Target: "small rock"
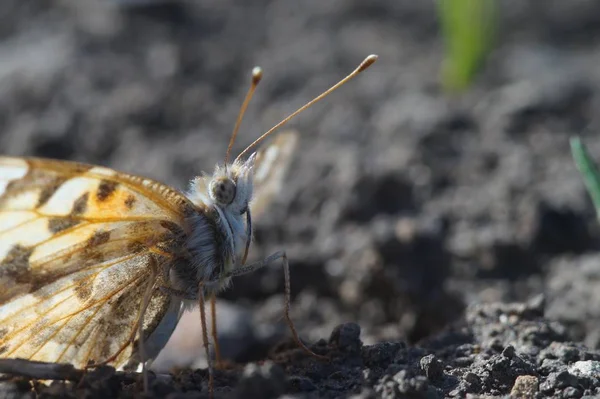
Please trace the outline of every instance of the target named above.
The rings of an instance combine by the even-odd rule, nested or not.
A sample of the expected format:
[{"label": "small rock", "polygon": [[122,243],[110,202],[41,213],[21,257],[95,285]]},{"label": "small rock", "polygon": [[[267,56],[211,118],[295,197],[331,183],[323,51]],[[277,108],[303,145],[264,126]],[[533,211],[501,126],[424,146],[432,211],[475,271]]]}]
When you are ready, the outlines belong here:
[{"label": "small rock", "polygon": [[557,359],[544,359],[541,365],[537,371],[541,374],[544,375],[549,375],[550,373],[557,372],[563,369],[564,367],[564,363]]},{"label": "small rock", "polygon": [[441,379],[443,376],[443,366],[441,362],[432,354],[430,354],[421,358],[420,363],[420,367],[425,373],[428,379],[432,380],[432,381]]},{"label": "small rock", "polygon": [[563,389],[570,386],[572,387],[578,385],[577,377],[568,373],[567,371],[563,371],[559,372],[554,372],[549,374],[545,381],[540,384],[540,390],[545,393],[552,393],[556,389]]},{"label": "small rock", "polygon": [[515,355],[515,348],[511,345],[507,345],[502,352],[502,356],[507,357],[505,358],[512,359]]},{"label": "small rock", "polygon": [[562,393],[562,398],[568,399],[575,398],[580,398],[584,395],[583,394],[581,390],[575,387],[566,387]]},{"label": "small rock", "polygon": [[586,361],[578,361],[571,365],[568,369],[569,373],[578,376],[594,378],[600,378],[600,361],[595,361],[590,360]]},{"label": "small rock", "polygon": [[384,342],[376,345],[372,345],[363,347],[362,352],[363,358],[366,366],[371,367],[371,366],[384,367],[390,364],[394,359],[399,351],[407,347],[405,343],[401,342]]},{"label": "small rock", "polygon": [[475,373],[469,372],[464,375],[463,380],[464,378],[464,386],[467,393],[478,393],[481,391],[482,387],[482,382],[478,375],[475,374]]},{"label": "small rock", "polygon": [[329,342],[337,347],[342,350],[355,351],[359,351],[362,345],[360,338],[361,329],[359,325],[355,323],[344,323],[336,327],[331,334]]},{"label": "small rock", "polygon": [[522,376],[518,376],[512,388],[511,393],[511,397],[518,398],[522,398],[526,399],[533,398],[538,391],[539,385],[539,381],[536,376],[528,375],[524,375]]}]

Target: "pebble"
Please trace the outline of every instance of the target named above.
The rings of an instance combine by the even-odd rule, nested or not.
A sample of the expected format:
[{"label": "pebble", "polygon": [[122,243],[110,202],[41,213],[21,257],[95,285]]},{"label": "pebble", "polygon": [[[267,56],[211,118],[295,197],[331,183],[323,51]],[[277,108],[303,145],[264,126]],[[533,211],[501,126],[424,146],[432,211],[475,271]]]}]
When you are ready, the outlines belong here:
[{"label": "pebble", "polygon": [[568,369],[569,373],[574,375],[593,378],[600,378],[600,361],[586,360],[588,361],[578,361],[572,364]]},{"label": "pebble", "polygon": [[359,325],[355,323],[344,323],[336,327],[331,334],[329,341],[332,344],[336,345],[340,350],[356,351],[360,350],[362,343],[360,340],[361,329]]},{"label": "pebble", "polygon": [[539,388],[539,381],[536,376],[528,375],[524,375],[522,376],[518,376],[511,390],[511,397],[527,399],[534,398]]}]

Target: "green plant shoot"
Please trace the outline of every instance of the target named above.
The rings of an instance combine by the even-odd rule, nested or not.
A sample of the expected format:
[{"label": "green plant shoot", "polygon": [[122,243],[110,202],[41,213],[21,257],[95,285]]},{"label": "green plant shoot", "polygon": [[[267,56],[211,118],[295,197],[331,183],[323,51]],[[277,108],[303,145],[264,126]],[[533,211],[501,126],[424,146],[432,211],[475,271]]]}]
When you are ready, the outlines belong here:
[{"label": "green plant shoot", "polygon": [[571,137],[570,142],[573,157],[578,169],[583,177],[584,182],[591,197],[598,216],[600,219],[600,174],[597,165],[590,156],[585,146],[581,141],[579,137]]},{"label": "green plant shoot", "polygon": [[496,0],[438,0],[438,13],[440,18],[445,44],[445,57],[442,69],[442,80],[446,90],[455,91],[464,89],[471,81],[491,48],[496,24]]}]

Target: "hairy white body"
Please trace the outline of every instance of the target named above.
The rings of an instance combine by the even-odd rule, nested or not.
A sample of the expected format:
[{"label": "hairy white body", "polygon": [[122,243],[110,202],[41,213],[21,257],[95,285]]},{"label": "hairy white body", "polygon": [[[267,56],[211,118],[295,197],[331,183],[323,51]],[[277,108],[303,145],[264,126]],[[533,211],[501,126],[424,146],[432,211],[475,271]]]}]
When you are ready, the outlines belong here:
[{"label": "hairy white body", "polygon": [[236,163],[222,167],[218,166],[210,180],[202,175],[191,182],[188,197],[202,211],[187,218],[189,232],[186,241],[189,262],[177,264],[170,271],[169,277],[173,288],[184,293],[183,298],[197,300],[199,286],[202,285],[205,295],[215,293],[227,287],[231,280],[231,274],[236,266],[241,266],[245,250],[250,243],[252,231],[249,205],[253,190],[253,169],[255,158],[254,154],[245,163]]}]

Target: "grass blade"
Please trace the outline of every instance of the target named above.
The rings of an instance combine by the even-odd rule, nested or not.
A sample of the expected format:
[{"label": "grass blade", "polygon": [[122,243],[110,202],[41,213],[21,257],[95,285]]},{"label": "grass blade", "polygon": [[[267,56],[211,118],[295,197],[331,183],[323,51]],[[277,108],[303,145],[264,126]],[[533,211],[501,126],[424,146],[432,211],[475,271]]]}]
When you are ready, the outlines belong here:
[{"label": "grass blade", "polygon": [[469,84],[481,65],[487,54],[491,49],[496,25],[497,5],[495,0],[437,0],[438,12],[445,43],[445,58],[442,73],[442,80],[446,90],[455,91],[464,89]]},{"label": "grass blade", "polygon": [[600,219],[600,174],[597,165],[590,156],[585,146],[579,137],[571,137],[570,142],[573,157],[577,167],[581,174],[588,191],[591,197],[598,216]]}]

